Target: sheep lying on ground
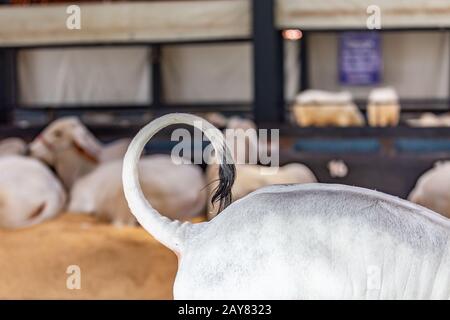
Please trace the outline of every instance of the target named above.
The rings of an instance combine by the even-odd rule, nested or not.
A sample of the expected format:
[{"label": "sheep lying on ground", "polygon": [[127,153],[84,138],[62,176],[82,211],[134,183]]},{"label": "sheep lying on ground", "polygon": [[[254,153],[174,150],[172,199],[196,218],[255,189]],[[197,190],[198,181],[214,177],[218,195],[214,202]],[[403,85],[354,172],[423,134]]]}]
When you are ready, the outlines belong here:
[{"label": "sheep lying on ground", "polygon": [[129,140],[127,139],[122,139],[110,145],[102,145],[76,117],[64,117],[56,120],[46,127],[43,131],[30,145],[30,149],[31,155],[44,161],[49,165],[54,167],[58,175],[66,187],[70,188],[76,179],[91,171],[98,163],[121,158],[126,150]]},{"label": "sheep lying on ground", "polygon": [[0,141],[0,156],[9,155],[25,155],[27,151],[27,145],[25,141],[19,138],[11,137],[12,138],[7,138]]},{"label": "sheep lying on ground", "polygon": [[337,126],[341,127],[356,126],[363,126],[365,122],[364,118],[356,105],[352,101],[352,95],[348,92],[335,93],[317,90],[305,90],[297,96],[295,105],[293,107],[293,113],[296,123],[302,127],[313,126]]},{"label": "sheep lying on ground", "polygon": [[387,87],[385,88],[381,88],[373,89],[369,96],[369,100],[367,108],[368,122],[370,126],[376,127],[397,126],[399,122],[400,116],[400,107],[397,92],[392,88]]},{"label": "sheep lying on ground", "polygon": [[102,223],[92,217],[69,214],[63,214],[55,219],[32,227],[12,232],[0,230],[0,299],[171,299],[173,283],[177,265],[176,256],[140,228],[115,228],[108,224]]},{"label": "sheep lying on ground", "polygon": [[24,227],[39,223],[55,216],[61,211],[65,203],[66,197],[63,187],[59,181],[47,167],[39,161],[35,159],[21,156],[4,156],[0,158],[0,227],[9,228],[17,228]]},{"label": "sheep lying on ground", "polygon": [[107,144],[103,144],[102,147],[99,159],[99,162],[102,163],[110,161],[120,159],[120,161],[123,157],[126,151],[131,140],[131,139],[127,138],[123,138],[114,141]]},{"label": "sheep lying on ground", "polygon": [[439,115],[427,112],[427,113],[422,114],[419,118],[415,119],[411,119],[407,120],[407,123],[412,126],[417,127],[446,127],[450,126],[450,113],[446,113]]},{"label": "sheep lying on ground", "polygon": [[257,190],[227,207],[211,221],[196,224],[176,222],[160,215],[143,196],[138,179],[138,161],[146,142],[160,129],[173,124],[187,124],[202,129],[213,145],[218,158],[222,160],[220,185],[216,195],[218,200],[225,200],[224,205],[228,204],[230,190],[233,183],[233,164],[221,132],[197,117],[186,114],[171,114],[154,120],[140,131],[131,143],[124,159],[123,174],[124,192],[131,210],[141,225],[158,240],[177,254],[179,262],[174,288],[174,298],[180,299],[450,299],[450,220],[434,212],[404,200],[378,192],[360,188],[341,185],[311,184],[271,186]]},{"label": "sheep lying on ground", "polygon": [[446,162],[439,162],[431,169],[423,174],[418,180],[415,187],[409,195],[408,200],[421,205],[448,217],[450,218],[450,161]]},{"label": "sheep lying on ground", "polygon": [[[168,155],[153,155],[142,158],[139,163],[140,181],[146,197],[151,200],[154,206],[165,215],[173,219],[188,220],[203,212],[206,200],[205,181],[201,169],[197,166],[185,164],[177,166]],[[136,220],[129,210],[123,192],[121,177],[122,161],[116,160],[99,165],[95,170],[76,181],[72,189],[68,210],[72,212],[90,213],[110,221],[119,226],[126,225],[134,225]]]}]

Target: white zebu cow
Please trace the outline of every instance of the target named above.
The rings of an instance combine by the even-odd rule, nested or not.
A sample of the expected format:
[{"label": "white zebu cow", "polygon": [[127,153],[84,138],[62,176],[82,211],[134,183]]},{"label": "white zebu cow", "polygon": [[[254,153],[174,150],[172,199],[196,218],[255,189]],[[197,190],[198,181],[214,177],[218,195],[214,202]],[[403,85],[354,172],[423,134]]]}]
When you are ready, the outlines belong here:
[{"label": "white zebu cow", "polygon": [[[173,162],[171,157],[167,155],[153,155],[142,158],[139,162],[140,181],[146,197],[151,200],[157,210],[168,217],[183,220],[188,220],[199,215],[204,210],[206,201],[205,180],[201,170],[198,166],[188,164],[178,165]],[[101,164],[92,172],[77,180],[72,188],[68,210],[72,212],[87,213],[93,214],[112,222],[118,226],[136,224],[136,220],[130,212],[123,193],[122,180],[122,160],[116,160]]]},{"label": "white zebu cow", "polygon": [[433,210],[450,218],[450,161],[446,162],[439,162],[431,169],[423,174],[418,180],[415,187],[409,195],[408,200]]},{"label": "white zebu cow", "polygon": [[60,182],[46,166],[36,159],[20,156],[5,156],[0,158],[0,227],[7,228],[17,228],[24,227],[39,223],[55,216],[61,211],[65,203],[66,197],[65,192]]},{"label": "white zebu cow", "polygon": [[[204,128],[221,160],[225,148],[225,159],[230,160],[229,152],[224,146],[222,134],[208,123],[200,122],[198,117],[184,114],[172,114],[154,120],[140,131],[130,145],[124,159],[123,179],[125,195],[132,212],[147,231],[178,255],[179,265],[174,288],[174,298],[179,299],[345,299],[363,298],[386,299],[450,299],[450,221],[434,212],[395,197],[366,189],[340,185],[313,184],[273,186],[258,190],[232,204],[211,221],[197,224],[182,223],[163,217],[146,201],[138,182],[137,162],[145,144],[158,130],[169,125],[181,123]],[[220,197],[225,197],[230,190],[232,183],[229,178],[233,166],[226,164],[222,167],[222,185]]]}]

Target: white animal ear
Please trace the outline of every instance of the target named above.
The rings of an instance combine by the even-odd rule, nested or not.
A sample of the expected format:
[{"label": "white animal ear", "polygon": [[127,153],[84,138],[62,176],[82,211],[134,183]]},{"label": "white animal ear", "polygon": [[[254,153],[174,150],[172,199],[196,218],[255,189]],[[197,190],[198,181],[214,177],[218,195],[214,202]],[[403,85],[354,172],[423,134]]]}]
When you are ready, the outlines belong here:
[{"label": "white animal ear", "polygon": [[447,162],[443,160],[439,160],[435,162],[433,166],[436,167],[442,166],[442,165],[446,163]]},{"label": "white animal ear", "polygon": [[100,157],[101,153],[101,145],[99,141],[88,131],[81,127],[73,131],[72,140],[73,145],[78,152],[84,157],[91,161],[96,163],[99,162]]}]

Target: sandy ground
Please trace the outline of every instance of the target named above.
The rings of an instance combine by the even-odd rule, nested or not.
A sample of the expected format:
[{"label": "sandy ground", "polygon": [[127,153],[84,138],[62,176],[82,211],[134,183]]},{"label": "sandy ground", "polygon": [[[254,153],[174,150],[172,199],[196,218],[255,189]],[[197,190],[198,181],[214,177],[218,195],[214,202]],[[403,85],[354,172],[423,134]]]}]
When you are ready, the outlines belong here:
[{"label": "sandy ground", "polygon": [[[54,220],[26,229],[10,231],[0,230],[0,299],[172,299],[172,288],[177,266],[177,260],[175,255],[156,241],[141,228],[117,228],[84,215],[64,214]],[[80,266],[81,276],[81,289],[67,289],[66,282],[71,275],[65,272],[70,265]]]}]

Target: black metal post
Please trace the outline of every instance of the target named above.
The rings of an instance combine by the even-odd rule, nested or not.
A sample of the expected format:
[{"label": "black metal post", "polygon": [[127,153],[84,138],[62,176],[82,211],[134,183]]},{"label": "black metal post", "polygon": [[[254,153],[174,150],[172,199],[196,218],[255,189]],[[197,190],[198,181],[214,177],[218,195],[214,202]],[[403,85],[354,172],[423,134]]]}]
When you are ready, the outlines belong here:
[{"label": "black metal post", "polygon": [[257,124],[268,123],[266,124],[281,123],[284,119],[284,87],[283,58],[283,43],[281,33],[275,28],[275,11],[274,0],[253,0],[253,46],[254,102],[254,117]]},{"label": "black metal post", "polygon": [[162,94],[163,94],[162,85],[162,75],[161,67],[162,51],[160,45],[155,45],[151,47],[151,62],[152,66],[151,75],[152,86],[151,91],[152,89],[152,104],[155,109],[159,109],[163,103],[163,99]]},{"label": "black metal post", "polygon": [[11,122],[13,117],[13,111],[16,104],[16,50],[7,48],[0,48],[0,124],[7,124]]},{"label": "black metal post", "polygon": [[[450,111],[450,54],[449,55],[448,60],[449,58],[449,64],[447,72],[448,76],[447,78],[448,83],[447,102],[447,109],[449,109]],[[449,47],[448,49],[450,53],[450,50],[450,31],[446,30],[448,31],[444,31],[447,33],[447,37],[449,41]]]},{"label": "black metal post", "polygon": [[303,91],[304,90],[309,89],[309,71],[308,60],[309,62],[308,55],[308,41],[309,35],[307,32],[303,32],[303,35],[299,42],[300,48],[299,52],[300,56],[300,72],[299,91]]}]

